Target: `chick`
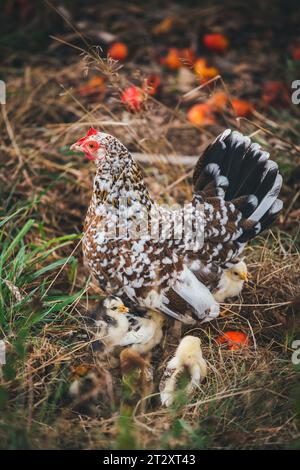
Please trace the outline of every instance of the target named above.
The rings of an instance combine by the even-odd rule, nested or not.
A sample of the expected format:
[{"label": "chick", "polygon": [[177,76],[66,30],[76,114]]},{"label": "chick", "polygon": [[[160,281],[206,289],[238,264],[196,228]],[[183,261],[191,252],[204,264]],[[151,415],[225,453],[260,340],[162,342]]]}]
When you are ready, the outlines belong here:
[{"label": "chick", "polygon": [[71,400],[71,408],[81,414],[90,415],[96,415],[101,408],[102,415],[105,411],[109,412],[111,405],[114,406],[114,400],[112,382],[112,378],[109,372],[104,369],[91,364],[82,364],[72,369],[72,373],[69,386],[68,395]]},{"label": "chick", "polygon": [[[153,390],[153,370],[152,366],[148,360],[143,358],[139,353],[131,348],[125,348],[120,355],[120,361],[122,376],[122,395],[121,411],[126,413],[126,415],[131,415],[138,401],[151,394]],[[145,410],[146,402],[142,399],[141,406],[141,410]]]},{"label": "chick", "polygon": [[129,312],[129,310],[118,297],[110,296],[100,302],[90,316],[96,329],[93,340],[94,349],[109,353],[117,346],[129,346],[136,351],[142,354],[145,354],[155,347],[162,339],[162,334],[163,316],[155,311],[149,311]]},{"label": "chick", "polygon": [[219,302],[224,302],[228,298],[233,297],[237,297],[241,292],[245,281],[248,282],[248,272],[246,263],[242,260],[238,260],[235,264],[231,263],[227,268],[223,270],[217,289],[213,293],[214,298]]},{"label": "chick", "polygon": [[141,354],[145,354],[152,350],[155,346],[161,342],[163,335],[162,327],[164,322],[164,317],[159,313],[151,310],[144,313],[140,313],[139,316],[130,313],[126,315],[129,321],[129,328],[127,333],[120,343],[121,346],[130,346],[134,350]]},{"label": "chick", "polygon": [[186,388],[186,392],[190,394],[198,387],[200,383],[207,375],[207,365],[202,355],[201,342],[198,337],[190,336],[185,336],[179,344],[173,357],[168,363],[165,371],[160,383],[159,390],[160,388],[160,396],[162,405],[169,406],[173,403],[178,379],[185,369],[188,370],[190,377],[190,381]]},{"label": "chick", "polygon": [[[129,321],[126,315],[129,311],[129,310],[118,297],[110,296],[100,301],[90,315],[88,319],[92,321],[93,342],[93,346],[95,350],[105,351],[107,353],[111,352],[115,346],[118,346],[128,332],[129,326]],[[96,327],[96,331],[94,333],[94,327]]]}]

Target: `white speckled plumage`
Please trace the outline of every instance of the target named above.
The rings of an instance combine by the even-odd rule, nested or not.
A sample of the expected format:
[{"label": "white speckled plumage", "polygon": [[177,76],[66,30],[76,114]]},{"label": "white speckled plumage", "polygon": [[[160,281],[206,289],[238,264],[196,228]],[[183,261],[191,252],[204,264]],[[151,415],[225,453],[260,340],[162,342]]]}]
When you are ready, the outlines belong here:
[{"label": "white speckled plumage", "polygon": [[[206,276],[216,272],[219,283],[225,266],[237,258],[243,249],[246,242],[270,224],[281,208],[281,203],[277,198],[281,184],[281,178],[276,165],[268,159],[269,155],[261,150],[259,144],[251,144],[251,140],[236,131],[226,130],[208,147],[196,165],[193,178],[195,192],[192,202],[174,210],[156,204],[151,197],[138,167],[124,145],[114,137],[91,129],[88,134],[73,145],[74,149],[84,151],[89,158],[95,161],[97,167],[92,196],[85,223],[83,242],[83,248],[86,264],[105,292],[128,298],[135,303],[183,320],[187,310],[200,320],[209,320],[218,315],[219,308]],[[177,221],[184,221],[182,228]],[[148,224],[150,214],[152,221]],[[143,225],[147,220],[147,228]]]}]

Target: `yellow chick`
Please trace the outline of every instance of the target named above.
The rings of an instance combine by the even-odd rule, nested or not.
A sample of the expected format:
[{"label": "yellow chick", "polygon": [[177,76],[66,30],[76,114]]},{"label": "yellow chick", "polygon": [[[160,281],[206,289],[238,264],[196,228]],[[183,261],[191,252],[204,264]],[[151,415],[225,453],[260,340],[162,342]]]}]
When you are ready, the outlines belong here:
[{"label": "yellow chick", "polygon": [[224,302],[227,298],[239,296],[243,288],[244,282],[248,280],[248,272],[246,263],[242,260],[239,260],[237,263],[231,264],[227,268],[223,270],[217,289],[213,293],[214,298],[219,302]]},{"label": "yellow chick", "polygon": [[190,375],[190,381],[186,389],[187,394],[191,394],[195,389],[199,387],[200,382],[207,376],[207,365],[202,355],[201,342],[198,337],[190,336],[185,336],[180,342],[173,357],[168,363],[165,371],[160,383],[160,396],[162,405],[169,407],[173,403],[178,379],[185,369],[187,369]]}]

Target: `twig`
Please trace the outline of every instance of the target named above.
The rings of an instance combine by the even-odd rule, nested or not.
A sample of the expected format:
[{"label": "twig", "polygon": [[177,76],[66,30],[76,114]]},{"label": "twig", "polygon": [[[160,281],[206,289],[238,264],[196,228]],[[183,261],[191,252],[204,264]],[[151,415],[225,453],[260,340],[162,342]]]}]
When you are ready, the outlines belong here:
[{"label": "twig", "polygon": [[171,159],[175,165],[194,166],[200,156],[174,155],[170,155],[166,156],[161,154],[150,154],[146,153],[132,152],[131,154],[136,161],[143,163],[149,163],[149,161],[158,160],[162,163],[169,165]]}]

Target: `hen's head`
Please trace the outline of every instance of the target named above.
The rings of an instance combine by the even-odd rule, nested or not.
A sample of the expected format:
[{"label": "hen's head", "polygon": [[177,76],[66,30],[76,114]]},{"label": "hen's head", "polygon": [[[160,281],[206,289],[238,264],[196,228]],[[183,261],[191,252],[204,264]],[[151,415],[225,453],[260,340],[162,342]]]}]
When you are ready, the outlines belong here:
[{"label": "hen's head", "polygon": [[76,151],[82,152],[86,155],[89,160],[93,160],[97,164],[98,164],[104,161],[107,156],[109,158],[117,156],[120,151],[125,148],[118,139],[108,134],[98,131],[93,128],[91,128],[85,135],[74,143],[70,148],[71,150]]}]

